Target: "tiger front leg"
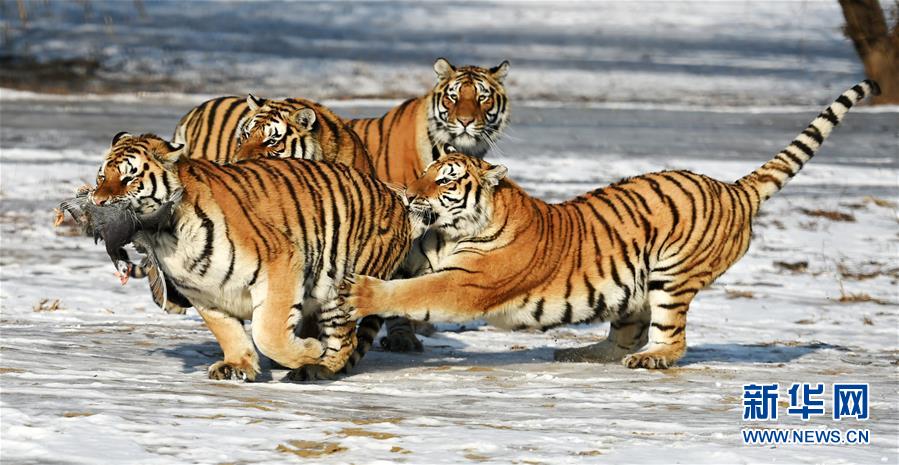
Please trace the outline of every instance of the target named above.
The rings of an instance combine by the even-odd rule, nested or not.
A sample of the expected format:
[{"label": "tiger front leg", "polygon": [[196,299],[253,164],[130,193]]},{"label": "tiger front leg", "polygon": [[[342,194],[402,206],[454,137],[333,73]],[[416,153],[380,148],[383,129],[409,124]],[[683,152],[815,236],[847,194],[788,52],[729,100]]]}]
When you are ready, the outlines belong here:
[{"label": "tiger front leg", "polygon": [[400,316],[419,321],[464,322],[486,317],[492,312],[500,308],[495,301],[496,297],[493,292],[474,282],[463,271],[451,270],[414,278],[386,281],[371,277],[358,275],[340,285],[340,302],[348,311],[351,319],[358,319],[371,315],[378,315],[383,317]]},{"label": "tiger front leg", "polygon": [[250,289],[254,309],[252,328],[253,341],[262,353],[284,367],[295,368],[315,362],[323,353],[322,344],[315,338],[300,338],[295,335],[295,329],[301,320],[303,305],[303,268],[285,259],[268,264],[264,277]]},{"label": "tiger front leg", "polygon": [[223,380],[227,379],[236,380],[254,381],[260,371],[258,355],[240,320],[218,310],[198,308],[198,312],[223,349],[224,359],[212,364],[208,369],[208,375],[209,379]]},{"label": "tiger front leg", "polygon": [[649,301],[651,313],[651,323],[649,329],[649,345],[642,351],[625,357],[622,361],[624,365],[630,368],[664,369],[672,366],[686,353],[686,316],[690,302],[695,294],[691,293],[679,295],[675,297],[663,290],[654,290],[649,292]]}]

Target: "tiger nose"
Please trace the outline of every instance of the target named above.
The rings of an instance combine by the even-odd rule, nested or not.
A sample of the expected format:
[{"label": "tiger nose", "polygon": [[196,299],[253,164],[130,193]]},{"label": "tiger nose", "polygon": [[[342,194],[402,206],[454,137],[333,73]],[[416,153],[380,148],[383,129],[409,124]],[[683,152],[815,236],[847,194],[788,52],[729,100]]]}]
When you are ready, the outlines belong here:
[{"label": "tiger nose", "polygon": [[462,125],[464,128],[474,121],[474,117],[470,115],[466,115],[468,116],[458,116],[457,118],[458,120]]}]

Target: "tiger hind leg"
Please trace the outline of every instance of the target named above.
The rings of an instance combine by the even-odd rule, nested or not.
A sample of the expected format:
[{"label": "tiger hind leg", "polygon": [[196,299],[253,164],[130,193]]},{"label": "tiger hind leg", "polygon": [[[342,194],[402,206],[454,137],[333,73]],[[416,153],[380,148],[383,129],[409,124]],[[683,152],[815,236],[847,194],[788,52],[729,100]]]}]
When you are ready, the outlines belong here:
[{"label": "tiger hind leg", "polygon": [[310,381],[326,379],[333,379],[339,371],[343,369],[351,358],[357,348],[356,322],[350,319],[345,309],[338,305],[336,283],[344,277],[339,273],[335,273],[335,278],[331,278],[327,269],[323,269],[311,292],[312,298],[320,307],[317,312],[317,323],[323,348],[322,356],[315,362],[298,367],[287,374],[287,379],[293,381]]},{"label": "tiger hind leg", "polygon": [[268,357],[284,367],[295,368],[315,362],[323,354],[323,347],[319,340],[314,338],[301,339],[294,333],[301,320],[304,295],[302,267],[291,263],[287,258],[278,262],[269,264],[265,279],[258,282],[250,289],[253,306],[252,336],[257,348]]},{"label": "tiger hind leg", "polygon": [[288,373],[287,379],[293,381],[308,381],[332,379],[345,367],[355,351],[357,345],[356,328],[356,322],[349,319],[345,311],[337,305],[336,298],[322,306],[319,321],[322,335],[324,351],[321,357],[316,362],[301,366]]},{"label": "tiger hind leg", "polygon": [[649,295],[649,301],[651,312],[651,324],[649,328],[649,344],[643,351],[626,356],[622,361],[624,365],[630,368],[664,369],[672,366],[686,353],[686,315],[691,300],[696,293],[685,293],[675,297],[663,290],[652,290]]},{"label": "tiger hind leg", "polygon": [[587,362],[598,363],[619,362],[625,356],[634,352],[645,345],[648,339],[648,329],[650,325],[650,311],[649,309],[630,315],[622,320],[612,321],[608,337],[600,342],[586,346],[568,349],[559,349],[554,352],[554,360],[561,362]]},{"label": "tiger hind leg", "polygon": [[393,352],[423,352],[423,346],[421,341],[417,338],[411,321],[402,317],[394,317],[386,320],[387,334],[380,342],[381,345],[385,350]]}]

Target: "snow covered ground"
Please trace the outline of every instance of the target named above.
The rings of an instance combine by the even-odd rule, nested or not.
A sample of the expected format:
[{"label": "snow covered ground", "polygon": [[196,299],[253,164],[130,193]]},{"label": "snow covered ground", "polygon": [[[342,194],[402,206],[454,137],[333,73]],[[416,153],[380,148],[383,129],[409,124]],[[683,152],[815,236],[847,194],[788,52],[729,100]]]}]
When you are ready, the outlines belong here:
[{"label": "snow covered ground", "polygon": [[[862,77],[861,65],[839,30],[842,20],[837,2],[768,2],[422,3],[50,2],[24,0],[28,21],[20,20],[17,2],[0,0],[0,81],[24,90],[0,89],[0,461],[5,464],[203,464],[358,463],[899,463],[899,108],[857,108],[813,160],[762,212],[748,255],[693,302],[688,325],[689,353],[677,368],[664,371],[630,370],[618,365],[553,363],[553,349],[589,344],[605,336],[609,325],[566,327],[545,332],[504,332],[479,323],[440,326],[421,354],[369,353],[354,375],[331,382],[291,385],[277,369],[254,384],[207,381],[204,369],[222,355],[197,315],[168,316],[154,306],[142,281],[119,286],[102,246],[52,226],[52,208],[81,183],[90,182],[112,135],[122,130],[170,135],[177,118],[207,96],[252,91],[264,96],[299,95],[326,101],[341,114],[354,117],[379,114],[399,99],[420,94],[433,84],[432,61],[441,54],[458,63],[494,64],[509,58],[513,123],[492,159],[508,165],[512,178],[543,199],[562,200],[624,177],[669,168],[685,168],[724,179],[736,179],[767,160],[797,134],[823,106]],[[870,445],[743,446],[740,429],[760,425],[741,421],[744,383],[781,383],[780,420],[763,428],[870,428]],[[788,385],[802,383],[870,382],[870,421],[816,419],[804,422],[786,414]],[[35,94],[33,90],[70,92],[66,95]]]},{"label": "snow covered ground", "polygon": [[[0,79],[17,87],[32,86],[58,91],[144,91],[225,94],[252,91],[264,95],[300,95],[313,98],[402,97],[417,95],[433,83],[432,62],[443,54],[453,62],[494,65],[507,58],[513,63],[507,84],[514,101],[544,99],[571,101],[692,103],[721,105],[746,104],[824,103],[861,75],[861,67],[849,41],[841,35],[842,15],[837,1],[633,2],[372,2],[212,2],[83,0],[78,2],[10,1],[0,2],[0,24],[3,28]],[[24,7],[26,21],[21,20],[19,4]]]},{"label": "snow covered ground", "polygon": [[[630,370],[618,365],[553,363],[552,349],[590,344],[605,335],[608,325],[561,328],[545,332],[504,332],[485,325],[447,326],[425,340],[424,354],[370,353],[354,375],[332,382],[293,384],[280,381],[286,372],[276,370],[256,384],[209,381],[204,368],[220,357],[218,346],[195,313],[172,317],[155,308],[141,280],[120,288],[101,246],[52,228],[52,206],[81,183],[91,180],[109,138],[119,130],[169,132],[179,116],[200,99],[39,99],[0,90],[0,246],[0,457],[3,463],[270,464],[307,460],[317,463],[836,463],[896,463],[899,458],[899,397],[897,379],[899,325],[897,195],[897,109],[857,109],[793,183],[767,205],[757,225],[755,242],[746,257],[696,300],[690,312],[688,355],[677,368],[664,371]],[[541,198],[561,200],[624,176],[665,168],[684,168],[735,180],[770,157],[816,115],[818,107],[686,109],[640,105],[576,107],[546,103],[515,106],[515,123],[494,159],[509,165],[511,176]],[[872,432],[870,445],[743,446],[740,429],[753,424],[741,422],[743,383],[781,383],[780,421],[764,427],[867,428]],[[806,423],[786,415],[786,387],[793,383],[865,382],[871,385],[871,419],[866,422],[814,418]],[[344,115],[370,115],[385,110],[383,102],[348,103],[336,107]],[[852,215],[849,222],[813,216],[815,209]]]}]

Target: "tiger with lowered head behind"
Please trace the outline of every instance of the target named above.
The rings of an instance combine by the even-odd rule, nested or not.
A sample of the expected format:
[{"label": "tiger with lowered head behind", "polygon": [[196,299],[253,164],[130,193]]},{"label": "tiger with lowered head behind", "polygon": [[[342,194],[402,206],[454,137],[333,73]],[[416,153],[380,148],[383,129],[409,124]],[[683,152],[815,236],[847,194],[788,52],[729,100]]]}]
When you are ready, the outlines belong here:
[{"label": "tiger with lowered head behind", "polygon": [[[403,198],[388,186],[341,163],[288,159],[251,159],[223,165],[186,157],[184,148],[153,135],[132,136],[121,132],[116,136],[100,168],[90,199],[97,206],[126,201],[140,218],[154,214],[168,202],[174,202],[171,226],[155,231],[139,231],[140,244],[153,255],[168,281],[194,305],[224,350],[224,359],[208,367],[209,378],[254,380],[260,371],[256,349],[281,365],[293,369],[287,378],[301,380],[330,377],[354,359],[356,321],[348,321],[336,307],[336,284],[349,273],[365,273],[388,279],[407,254],[414,232],[423,230],[407,213]],[[295,336],[296,325],[308,318],[317,318],[323,340]],[[245,332],[241,321],[252,318],[252,340]]]},{"label": "tiger with lowered head behind", "polygon": [[863,81],[845,92],[774,158],[732,184],[687,171],[668,171],[636,176],[556,205],[531,197],[505,177],[506,169],[465,155],[450,155],[432,163],[418,180],[409,185],[406,193],[413,209],[427,214],[432,227],[421,240],[437,243],[429,255],[417,258],[422,268],[432,273],[407,280],[384,281],[375,277],[357,276],[341,285],[341,304],[353,319],[375,314],[438,321],[460,321],[483,319],[498,326],[512,328],[546,328],[578,322],[611,321],[608,339],[586,347],[556,351],[556,361],[621,361],[630,368],[668,368],[686,353],[686,317],[692,299],[747,252],[752,233],[752,221],[765,201],[782,188],[804,166],[852,106],[880,89],[873,81]]}]

